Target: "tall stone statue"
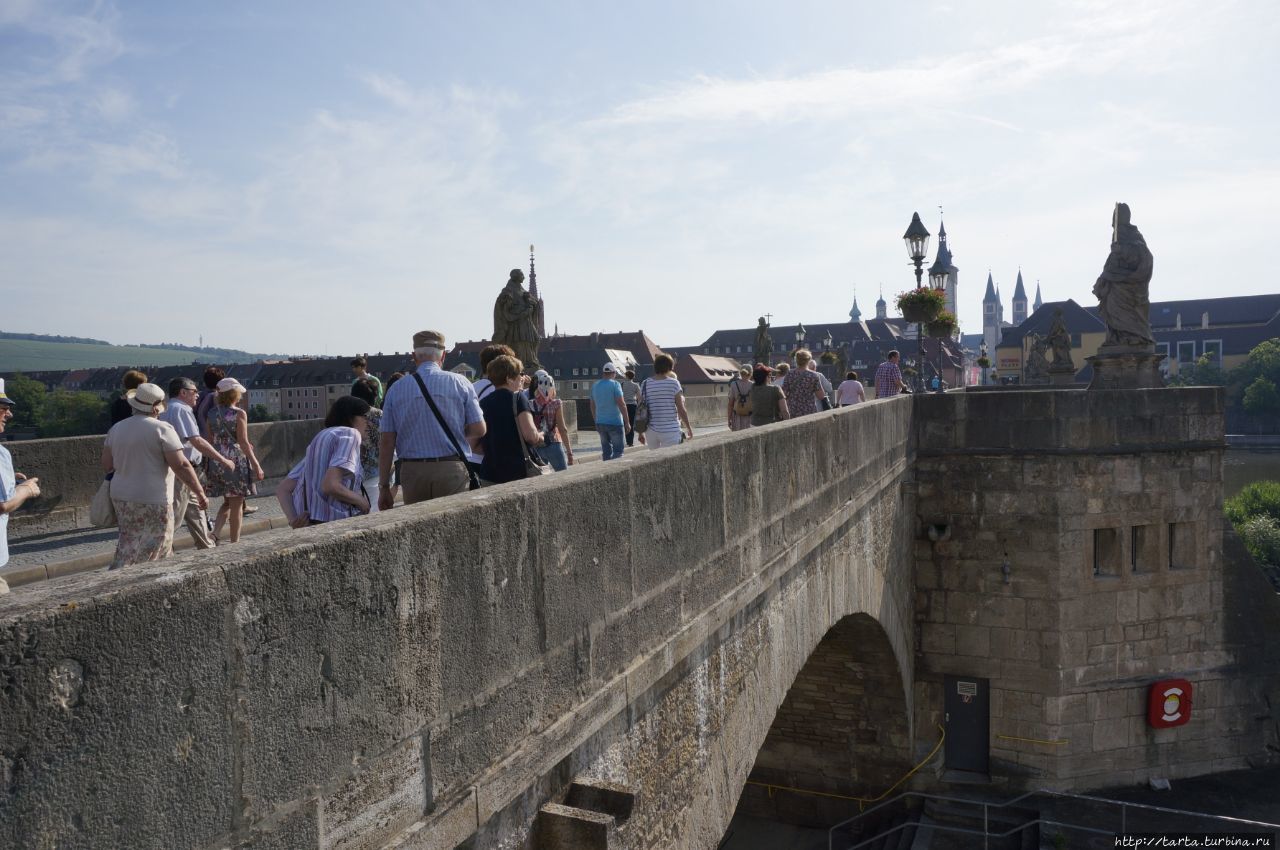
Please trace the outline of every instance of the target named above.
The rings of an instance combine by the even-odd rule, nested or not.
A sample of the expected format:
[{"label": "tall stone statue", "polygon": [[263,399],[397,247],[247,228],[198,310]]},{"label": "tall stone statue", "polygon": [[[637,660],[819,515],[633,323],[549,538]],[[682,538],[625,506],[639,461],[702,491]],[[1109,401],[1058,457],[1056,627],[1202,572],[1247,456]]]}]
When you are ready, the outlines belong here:
[{"label": "tall stone statue", "polygon": [[759,317],[755,340],[754,355],[756,363],[769,364],[772,358],[773,348],[768,324],[765,317]]},{"label": "tall stone statue", "polygon": [[541,368],[538,358],[538,350],[540,339],[537,329],[539,325],[541,308],[537,299],[523,288],[524,274],[519,268],[511,270],[508,282],[496,300],[494,308],[494,330],[491,341],[511,346],[527,371],[532,371]]},{"label": "tall stone statue", "polygon": [[1154,340],[1151,332],[1149,316],[1149,285],[1153,270],[1153,257],[1138,229],[1130,223],[1130,211],[1127,204],[1116,203],[1113,214],[1113,235],[1111,250],[1093,290],[1099,301],[1099,313],[1107,328],[1106,346],[1121,346],[1135,349],[1154,350]]},{"label": "tall stone statue", "polygon": [[1163,386],[1164,381],[1159,365],[1166,355],[1156,353],[1149,317],[1149,285],[1153,270],[1153,258],[1139,230],[1130,223],[1129,205],[1116,203],[1113,213],[1113,233],[1110,252],[1093,290],[1099,301],[1098,312],[1106,327],[1106,340],[1095,355],[1086,359],[1093,369],[1090,390],[1152,389]]}]

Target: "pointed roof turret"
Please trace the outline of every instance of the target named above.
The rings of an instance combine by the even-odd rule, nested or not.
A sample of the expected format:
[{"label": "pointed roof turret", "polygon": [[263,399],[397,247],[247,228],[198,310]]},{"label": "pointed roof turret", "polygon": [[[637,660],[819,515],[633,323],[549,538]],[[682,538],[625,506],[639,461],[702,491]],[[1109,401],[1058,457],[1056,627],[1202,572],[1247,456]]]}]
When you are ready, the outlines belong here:
[{"label": "pointed roof turret", "polygon": [[853,304],[853,306],[849,314],[851,322],[859,322],[861,319],[861,312],[858,306],[856,292],[855,294]]},{"label": "pointed roof turret", "polygon": [[1024,287],[1023,278],[1019,267],[1013,299],[1016,301],[1021,301],[1025,302],[1027,298]]},{"label": "pointed roof turret", "polygon": [[1039,310],[1043,304],[1041,296],[1040,282],[1037,280],[1036,294],[1033,307],[1035,311]]},{"label": "pointed roof turret", "polygon": [[538,291],[534,258],[534,245],[530,244],[530,253],[529,291],[532,296],[539,306],[536,315],[536,327],[539,338],[546,338],[544,310],[542,304],[542,299]]},{"label": "pointed roof turret", "polygon": [[535,265],[534,256],[534,245],[530,244],[530,262],[529,285],[529,293],[536,299],[540,298],[537,286]]},{"label": "pointed roof turret", "polygon": [[989,271],[985,294],[983,300],[984,303],[998,300],[998,296],[996,292],[991,272]]},{"label": "pointed roof turret", "polygon": [[880,287],[880,294],[876,304],[876,319],[883,319],[887,318],[887,305],[883,297],[883,285],[881,282]]}]

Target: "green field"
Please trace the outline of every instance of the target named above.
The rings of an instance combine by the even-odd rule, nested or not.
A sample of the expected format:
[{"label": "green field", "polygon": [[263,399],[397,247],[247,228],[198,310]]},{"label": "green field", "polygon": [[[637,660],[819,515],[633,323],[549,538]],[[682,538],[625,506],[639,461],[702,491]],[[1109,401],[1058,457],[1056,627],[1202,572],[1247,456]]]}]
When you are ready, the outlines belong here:
[{"label": "green field", "polygon": [[36,341],[0,339],[0,373],[6,372],[48,370],[65,370],[102,367],[135,367],[185,365],[197,360],[209,362],[209,354],[186,350]]}]

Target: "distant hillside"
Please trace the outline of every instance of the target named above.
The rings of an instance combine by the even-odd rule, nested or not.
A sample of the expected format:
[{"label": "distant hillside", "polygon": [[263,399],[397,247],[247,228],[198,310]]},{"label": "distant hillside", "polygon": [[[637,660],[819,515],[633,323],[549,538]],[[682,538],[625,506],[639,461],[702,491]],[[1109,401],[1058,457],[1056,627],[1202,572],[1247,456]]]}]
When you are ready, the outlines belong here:
[{"label": "distant hillside", "polygon": [[0,340],[5,339],[65,343],[76,343],[96,345],[110,345],[110,343],[102,340],[69,336],[6,332],[0,330]]},{"label": "distant hillside", "polygon": [[204,352],[190,349],[75,343],[5,338],[0,335],[0,372],[76,369],[106,367],[133,367],[187,365],[196,362],[253,362],[257,356],[240,352],[241,357],[216,357]]}]

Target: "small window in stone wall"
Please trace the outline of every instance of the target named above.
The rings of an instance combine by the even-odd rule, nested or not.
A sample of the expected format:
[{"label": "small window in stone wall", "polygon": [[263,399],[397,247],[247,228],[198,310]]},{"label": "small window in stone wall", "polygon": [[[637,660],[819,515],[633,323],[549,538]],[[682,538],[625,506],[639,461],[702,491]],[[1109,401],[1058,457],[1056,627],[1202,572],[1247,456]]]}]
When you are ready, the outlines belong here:
[{"label": "small window in stone wall", "polygon": [[1093,562],[1093,575],[1098,576],[1120,576],[1122,558],[1120,530],[1112,528],[1094,529]]},{"label": "small window in stone wall", "polygon": [[1195,527],[1193,523],[1168,523],[1169,569],[1194,569],[1197,565],[1195,538]]},{"label": "small window in stone wall", "polygon": [[1131,527],[1130,567],[1133,573],[1144,573],[1157,571],[1159,564],[1159,525],[1139,525]]}]

